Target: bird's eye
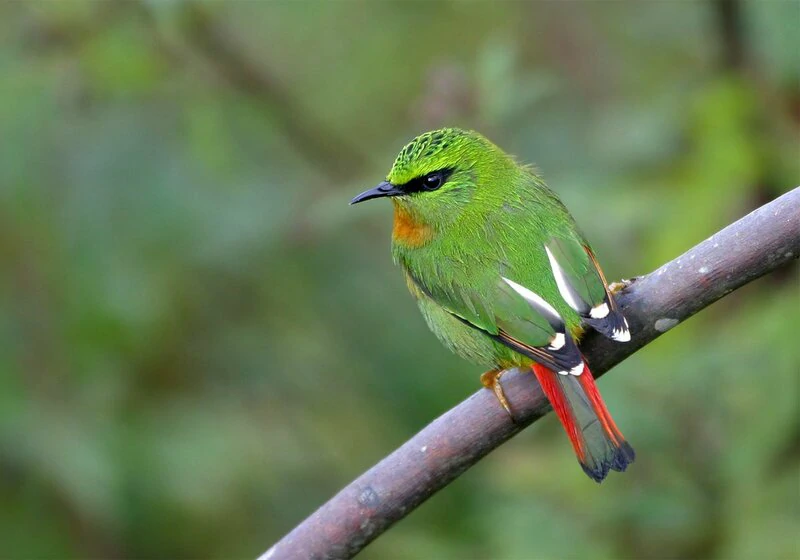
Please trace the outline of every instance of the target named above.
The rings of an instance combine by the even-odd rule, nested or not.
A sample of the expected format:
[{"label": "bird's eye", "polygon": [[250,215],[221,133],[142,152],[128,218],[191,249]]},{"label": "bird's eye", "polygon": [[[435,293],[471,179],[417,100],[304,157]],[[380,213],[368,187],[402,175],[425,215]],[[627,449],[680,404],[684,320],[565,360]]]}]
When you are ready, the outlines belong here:
[{"label": "bird's eye", "polygon": [[423,183],[424,189],[428,191],[432,191],[437,189],[442,186],[443,181],[443,177],[441,172],[436,172],[429,174],[423,178]]}]

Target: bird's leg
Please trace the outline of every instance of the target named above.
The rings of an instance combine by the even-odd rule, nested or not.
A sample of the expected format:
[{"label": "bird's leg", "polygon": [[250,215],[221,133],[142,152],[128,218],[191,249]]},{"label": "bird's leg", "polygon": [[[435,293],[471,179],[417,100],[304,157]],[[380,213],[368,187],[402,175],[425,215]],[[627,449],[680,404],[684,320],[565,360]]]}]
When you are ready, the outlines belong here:
[{"label": "bird's leg", "polygon": [[508,401],[504,393],[502,386],[500,382],[500,378],[505,371],[504,369],[493,369],[482,374],[480,379],[483,386],[492,390],[500,403],[506,411],[513,422],[516,423]]}]

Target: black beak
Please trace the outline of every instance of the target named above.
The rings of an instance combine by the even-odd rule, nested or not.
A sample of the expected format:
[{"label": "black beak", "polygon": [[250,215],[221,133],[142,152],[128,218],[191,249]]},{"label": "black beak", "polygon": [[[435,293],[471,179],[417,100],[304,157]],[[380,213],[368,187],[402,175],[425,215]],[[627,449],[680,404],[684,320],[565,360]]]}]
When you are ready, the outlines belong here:
[{"label": "black beak", "polygon": [[377,186],[362,193],[353,198],[350,203],[351,205],[371,199],[375,198],[400,195],[404,193],[394,185],[388,182],[382,182]]}]

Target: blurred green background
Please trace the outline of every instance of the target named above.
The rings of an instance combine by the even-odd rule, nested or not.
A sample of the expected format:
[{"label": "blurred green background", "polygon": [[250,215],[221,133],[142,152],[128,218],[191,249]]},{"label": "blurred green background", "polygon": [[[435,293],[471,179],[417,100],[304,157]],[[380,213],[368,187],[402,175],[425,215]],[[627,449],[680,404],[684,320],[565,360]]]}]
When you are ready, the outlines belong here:
[{"label": "blurred green background", "polygon": [[[261,2],[0,2],[0,532],[0,556],[11,558],[249,558],[259,554],[330,496],[434,418],[479,388],[479,369],[448,353],[429,333],[389,256],[390,204],[378,202],[350,208],[349,197],[381,181],[400,147],[419,132],[445,124],[478,129],[524,161],[536,162],[592,240],[610,279],[647,273],[750,210],[797,185],[800,174],[800,6],[799,2]],[[562,558],[798,558],[800,502],[799,348],[796,331],[800,297],[796,267],[770,276],[731,295],[626,361],[600,383],[609,407],[639,454],[634,467],[598,486],[583,475],[555,418],[548,417],[497,451],[364,550],[363,559]]]}]

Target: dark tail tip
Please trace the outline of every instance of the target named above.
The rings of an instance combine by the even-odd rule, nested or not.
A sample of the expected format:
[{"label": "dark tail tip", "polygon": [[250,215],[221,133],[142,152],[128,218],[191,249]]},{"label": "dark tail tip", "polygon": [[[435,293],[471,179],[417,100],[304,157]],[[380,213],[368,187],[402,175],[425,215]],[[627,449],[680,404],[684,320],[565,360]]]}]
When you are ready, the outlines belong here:
[{"label": "dark tail tip", "polygon": [[617,449],[614,458],[610,467],[612,469],[619,472],[624,472],[629,464],[633,463],[635,459],[635,452],[627,441],[623,440]]},{"label": "dark tail tip", "polygon": [[581,461],[580,464],[585,473],[593,480],[598,483],[602,482],[607,476],[610,470],[624,472],[630,464],[634,462],[635,458],[635,453],[632,447],[624,439],[619,446],[614,448],[614,454],[604,460],[596,462],[592,466]]},{"label": "dark tail tip", "polygon": [[605,463],[601,463],[594,467],[592,467],[580,461],[580,464],[585,473],[593,480],[598,483],[601,483],[606,477],[609,471],[609,466]]}]

